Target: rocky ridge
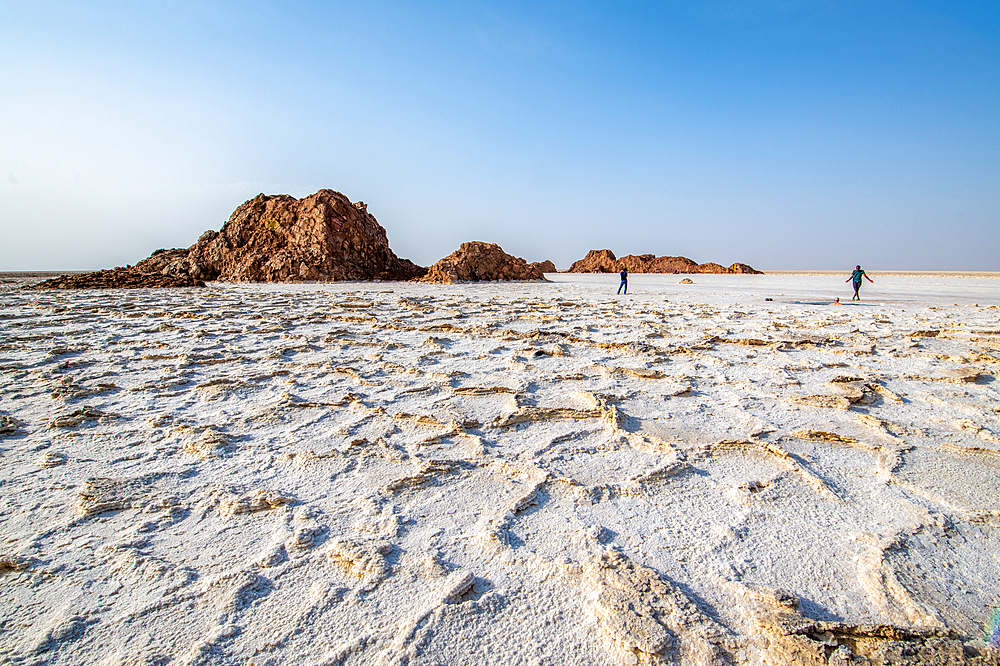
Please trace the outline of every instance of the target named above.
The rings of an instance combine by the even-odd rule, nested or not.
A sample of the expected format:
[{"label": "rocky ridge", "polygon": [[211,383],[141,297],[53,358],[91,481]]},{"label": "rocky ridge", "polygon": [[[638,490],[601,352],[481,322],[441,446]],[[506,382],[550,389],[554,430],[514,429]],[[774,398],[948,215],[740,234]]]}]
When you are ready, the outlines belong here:
[{"label": "rocky ridge", "polygon": [[188,275],[168,275],[160,273],[148,273],[130,266],[87,273],[65,275],[40,282],[32,287],[36,289],[108,289],[163,288],[204,287],[204,281],[196,279]]},{"label": "rocky ridge", "polygon": [[[288,195],[259,195],[238,207],[219,231],[205,231],[194,245],[187,248],[161,249],[133,266],[60,277],[33,285],[35,289],[198,287],[209,281],[246,282],[353,281],[422,279],[427,282],[446,283],[464,281],[545,280],[544,273],[558,270],[551,261],[531,263],[505,253],[499,245],[475,241],[462,244],[459,250],[426,269],[395,255],[389,246],[386,233],[362,201],[352,203],[344,194],[326,188],[300,200]],[[574,263],[568,272],[609,273],[625,269],[633,273],[761,273],[746,264],[735,263],[727,268],[714,263],[699,264],[685,257],[634,255],[617,258],[611,250],[591,250],[584,259]]]},{"label": "rocky ridge", "polygon": [[680,256],[656,256],[652,254],[628,255],[619,259],[610,249],[590,250],[585,258],[573,263],[568,272],[575,273],[610,273],[619,272],[624,269],[631,273],[682,273],[691,274],[702,273],[725,274],[759,274],[763,273],[743,263],[735,263],[727,268],[719,264],[711,262],[700,264],[688,258]]},{"label": "rocky ridge", "polygon": [[420,281],[438,283],[450,283],[472,281],[526,281],[530,280],[547,281],[538,266],[527,263],[524,259],[507,254],[498,244],[475,241],[463,243],[457,251],[433,264]]}]

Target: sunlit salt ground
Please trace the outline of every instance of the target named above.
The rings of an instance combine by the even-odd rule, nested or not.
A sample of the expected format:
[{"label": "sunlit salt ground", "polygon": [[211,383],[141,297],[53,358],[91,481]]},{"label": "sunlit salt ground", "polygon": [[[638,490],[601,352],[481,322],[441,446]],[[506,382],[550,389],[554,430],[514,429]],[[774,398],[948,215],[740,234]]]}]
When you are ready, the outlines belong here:
[{"label": "sunlit salt ground", "polygon": [[7,279],[0,292],[0,664],[447,664],[794,663],[796,645],[833,659],[886,640],[873,625],[890,625],[906,640],[959,640],[958,657],[978,659],[1000,587],[1000,399],[1000,279],[876,277],[858,304],[828,305],[851,294],[843,276],[692,276],[694,285],[678,285],[679,276],[632,275],[629,296],[616,296],[617,276],[551,275],[553,284],[426,285],[383,283],[300,285],[212,285],[202,290],[35,292]]}]

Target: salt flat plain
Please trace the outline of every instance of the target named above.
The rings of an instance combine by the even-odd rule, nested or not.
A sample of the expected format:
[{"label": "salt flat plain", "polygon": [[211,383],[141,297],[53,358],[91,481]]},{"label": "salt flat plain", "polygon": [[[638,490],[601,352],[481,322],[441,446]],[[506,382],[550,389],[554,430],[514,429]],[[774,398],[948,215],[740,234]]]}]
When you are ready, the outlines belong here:
[{"label": "salt flat plain", "polygon": [[861,304],[828,305],[851,294],[843,276],[714,276],[633,275],[628,296],[616,296],[617,276],[555,275],[552,283],[433,285],[389,283],[213,285],[201,290],[34,292],[14,278],[0,286],[0,664],[417,664],[844,663],[851,657],[997,664],[996,652],[980,651],[1000,585],[1000,391],[1000,278],[884,277],[863,286]]}]

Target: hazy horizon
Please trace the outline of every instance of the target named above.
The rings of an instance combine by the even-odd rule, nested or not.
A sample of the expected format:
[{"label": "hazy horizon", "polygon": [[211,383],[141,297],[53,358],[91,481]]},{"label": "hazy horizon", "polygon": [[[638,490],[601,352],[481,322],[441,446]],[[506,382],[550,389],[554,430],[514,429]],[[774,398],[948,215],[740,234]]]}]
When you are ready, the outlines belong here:
[{"label": "hazy horizon", "polygon": [[5,90],[0,117],[0,271],[97,269],[136,263],[158,248],[189,247],[206,229],[219,229],[236,207],[261,192],[302,197],[326,187],[368,204],[397,254],[426,267],[472,239],[492,242],[529,261],[551,260],[564,269],[593,249],[686,256],[700,263],[746,263],[761,270],[848,270],[858,263],[872,270],[997,271],[1000,263],[1000,8],[994,3],[743,2],[730,0],[702,3],[512,3],[286,2],[277,4],[200,0],[86,4],[3,2],[5,21],[0,24]]}]

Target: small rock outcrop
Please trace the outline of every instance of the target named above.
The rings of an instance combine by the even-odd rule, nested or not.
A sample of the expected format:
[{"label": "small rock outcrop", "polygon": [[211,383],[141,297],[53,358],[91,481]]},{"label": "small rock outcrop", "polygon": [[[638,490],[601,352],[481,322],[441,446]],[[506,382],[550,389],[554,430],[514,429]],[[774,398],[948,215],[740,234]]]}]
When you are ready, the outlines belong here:
[{"label": "small rock outcrop", "polygon": [[585,258],[573,263],[568,272],[575,273],[615,273],[624,269],[631,273],[659,273],[686,274],[703,273],[728,274],[762,274],[746,264],[736,263],[727,268],[719,264],[711,262],[700,264],[688,258],[680,256],[656,256],[652,254],[630,255],[618,259],[610,249],[590,250]]},{"label": "small rock outcrop", "polygon": [[522,259],[508,254],[497,244],[475,241],[463,243],[457,251],[433,264],[420,282],[446,283],[481,281],[546,281],[541,270]]},{"label": "small rock outcrop", "polygon": [[301,199],[285,195],[259,195],[239,206],[219,231],[206,231],[192,247],[157,251],[134,266],[94,273],[62,277],[38,284],[35,288],[127,288],[153,286],[194,286],[212,280],[235,282],[275,282],[365,280],[407,280],[425,275],[425,269],[395,255],[390,248],[385,230],[369,212],[363,202],[353,203],[341,193],[326,189]]},{"label": "small rock outcrop", "polygon": [[558,272],[556,267],[551,260],[547,260],[540,262],[533,262],[529,265],[536,268],[543,273],[553,273]]}]

